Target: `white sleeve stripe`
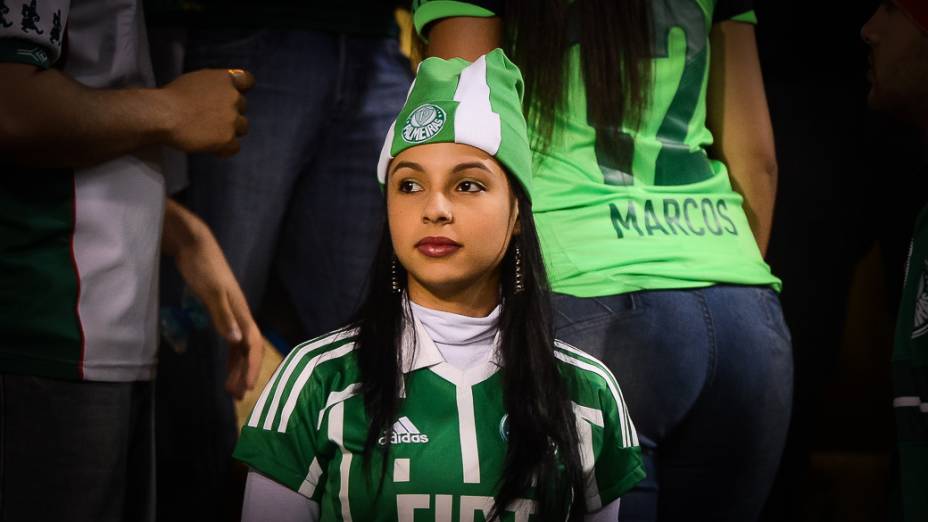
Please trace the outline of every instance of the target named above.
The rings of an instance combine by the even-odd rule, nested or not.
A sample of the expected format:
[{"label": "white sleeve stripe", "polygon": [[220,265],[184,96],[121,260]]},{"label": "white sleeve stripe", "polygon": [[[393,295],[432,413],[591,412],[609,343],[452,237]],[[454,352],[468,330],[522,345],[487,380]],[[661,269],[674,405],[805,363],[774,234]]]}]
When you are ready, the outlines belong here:
[{"label": "white sleeve stripe", "polygon": [[317,432],[320,428],[326,411],[338,403],[346,401],[349,398],[359,393],[361,388],[361,383],[355,383],[348,386],[344,390],[330,392],[327,398],[325,406],[319,411],[317,426]]},{"label": "white sleeve stripe", "polygon": [[261,414],[263,411],[268,396],[270,392],[277,384],[278,377],[284,365],[282,361],[278,366],[259,397],[258,401],[253,408],[251,416],[248,423],[248,426],[256,428],[260,419]]},{"label": "white sleeve stripe", "polygon": [[581,361],[586,362],[603,370],[613,382],[617,388],[620,388],[617,380],[609,367],[601,361],[589,354],[569,344],[559,340],[555,340],[555,346],[572,354]]},{"label": "white sleeve stripe", "polygon": [[625,404],[617,387],[612,380],[605,375],[602,369],[585,362],[579,360],[557,351],[554,351],[555,357],[567,363],[582,369],[593,372],[603,378],[611,392],[618,408],[622,440],[623,447],[630,447],[632,438],[629,436],[628,429],[629,425],[628,420],[625,414]]},{"label": "white sleeve stripe", "polygon": [[[281,378],[277,384],[273,398],[263,425],[264,430],[270,430],[276,417],[281,399],[287,384],[290,380],[292,374],[301,361],[309,354],[320,349],[326,348],[330,345],[343,339],[350,337],[355,334],[356,330],[352,329],[338,331],[330,335],[314,341],[300,345],[292,351],[285,361],[286,368]],[[283,362],[280,366],[284,366]]]},{"label": "white sleeve stripe", "polygon": [[[281,382],[278,382],[278,377],[283,369],[288,366],[299,353],[302,348],[317,341],[315,339],[297,345],[285,359],[278,366],[268,383],[265,387],[253,409],[248,424],[251,427],[257,427],[260,420],[261,415],[264,411],[265,405],[270,392],[280,386]],[[329,339],[345,331],[344,329],[318,339],[323,340]]]},{"label": "white sleeve stripe", "polygon": [[567,343],[560,340],[555,340],[555,346],[577,356],[581,360],[601,369],[608,375],[618,392],[623,404],[621,408],[624,413],[626,421],[626,425],[630,427],[632,446],[638,446],[639,442],[636,429],[624,401],[624,396],[619,385],[617,380],[611,370],[603,363],[589,354],[586,353]]},{"label": "white sleeve stripe", "polygon": [[[333,350],[318,355],[312,358],[304,367],[291,390],[283,409],[277,431],[282,433],[286,432],[287,426],[303,388],[306,384],[317,366],[323,362],[341,357],[354,350],[356,345],[355,343],[351,342]],[[266,420],[265,425],[265,429],[270,429]]]},{"label": "white sleeve stripe", "polygon": [[[354,333],[356,331],[345,328],[321,337],[298,344],[291,352],[278,366],[266,385],[253,409],[248,424],[251,427],[257,427],[260,417],[263,412],[268,397],[271,391],[281,387],[277,379],[283,369],[289,367],[297,357],[302,357],[305,353],[299,353],[305,348],[310,349],[314,349],[318,343],[334,339],[339,335],[347,331]],[[273,408],[274,413],[276,413],[276,404]],[[286,386],[286,380],[282,384]]]}]

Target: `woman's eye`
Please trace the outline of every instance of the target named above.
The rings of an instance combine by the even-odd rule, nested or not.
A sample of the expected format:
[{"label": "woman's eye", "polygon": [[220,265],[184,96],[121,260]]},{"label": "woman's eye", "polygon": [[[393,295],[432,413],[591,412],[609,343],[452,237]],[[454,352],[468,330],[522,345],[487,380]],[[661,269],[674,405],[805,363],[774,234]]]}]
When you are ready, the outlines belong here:
[{"label": "woman's eye", "polygon": [[417,183],[411,180],[402,180],[399,185],[399,192],[409,193],[421,191],[422,187]]},{"label": "woman's eye", "polygon": [[485,190],[483,186],[478,183],[471,181],[462,181],[458,186],[458,190],[464,192],[477,192]]}]

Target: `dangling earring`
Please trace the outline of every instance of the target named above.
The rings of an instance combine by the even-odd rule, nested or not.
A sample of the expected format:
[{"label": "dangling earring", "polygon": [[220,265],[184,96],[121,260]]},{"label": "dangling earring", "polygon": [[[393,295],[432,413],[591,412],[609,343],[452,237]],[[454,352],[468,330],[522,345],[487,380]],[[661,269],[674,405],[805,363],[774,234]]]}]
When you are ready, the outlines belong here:
[{"label": "dangling earring", "polygon": [[519,245],[515,245],[514,258],[514,293],[517,294],[524,291],[524,286],[522,268],[522,262],[521,251]]},{"label": "dangling earring", "polygon": [[393,256],[391,264],[391,286],[393,294],[399,294],[403,291],[399,283],[399,280],[397,272],[397,260],[395,256]]}]

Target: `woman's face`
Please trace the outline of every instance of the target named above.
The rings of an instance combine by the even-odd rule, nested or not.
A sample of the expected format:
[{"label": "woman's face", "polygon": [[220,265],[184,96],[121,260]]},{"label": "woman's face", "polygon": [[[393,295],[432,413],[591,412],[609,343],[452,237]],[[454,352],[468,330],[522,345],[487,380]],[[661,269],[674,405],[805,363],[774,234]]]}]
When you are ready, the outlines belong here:
[{"label": "woman's face", "polygon": [[396,256],[407,272],[410,296],[415,300],[416,294],[424,290],[431,296],[446,299],[461,295],[492,295],[494,301],[498,295],[500,263],[506,252],[517,222],[518,208],[505,173],[495,159],[480,149],[460,144],[440,143],[413,147],[402,152],[391,162],[386,189],[389,227]]}]

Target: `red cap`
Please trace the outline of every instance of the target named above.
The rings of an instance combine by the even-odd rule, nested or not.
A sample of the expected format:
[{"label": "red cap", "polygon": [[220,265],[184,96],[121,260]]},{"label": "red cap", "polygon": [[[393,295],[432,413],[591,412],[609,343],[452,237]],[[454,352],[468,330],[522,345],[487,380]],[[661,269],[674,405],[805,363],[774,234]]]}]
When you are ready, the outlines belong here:
[{"label": "red cap", "polygon": [[919,27],[924,31],[928,31],[928,0],[895,0],[895,3],[900,7],[906,10]]}]

